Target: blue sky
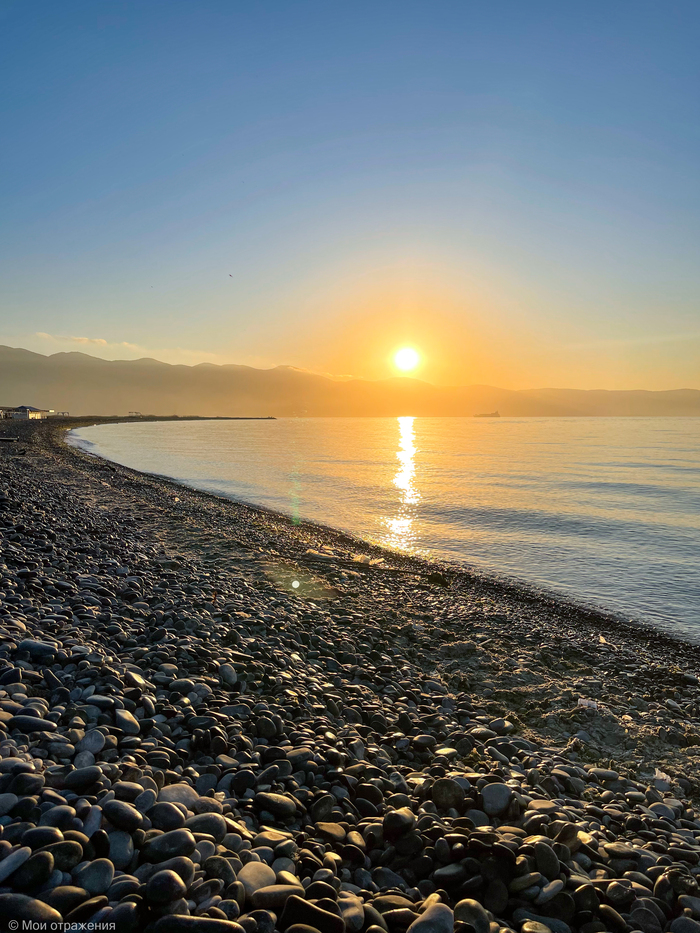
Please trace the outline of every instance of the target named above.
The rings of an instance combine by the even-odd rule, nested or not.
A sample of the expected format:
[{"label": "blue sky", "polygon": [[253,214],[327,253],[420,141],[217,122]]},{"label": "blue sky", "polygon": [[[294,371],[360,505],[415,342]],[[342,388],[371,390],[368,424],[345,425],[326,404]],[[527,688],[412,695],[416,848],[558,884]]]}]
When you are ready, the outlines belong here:
[{"label": "blue sky", "polygon": [[148,355],[174,362],[239,362],[265,366],[284,364],[375,378],[391,374],[388,358],[396,347],[409,342],[423,354],[421,377],[443,383],[488,382],[507,386],[700,387],[700,325],[697,253],[700,201],[698,59],[700,8],[695,2],[352,2],[71,2],[19,2],[0,2],[0,114],[4,141],[0,153],[0,342],[48,353],[73,349],[113,358]]}]

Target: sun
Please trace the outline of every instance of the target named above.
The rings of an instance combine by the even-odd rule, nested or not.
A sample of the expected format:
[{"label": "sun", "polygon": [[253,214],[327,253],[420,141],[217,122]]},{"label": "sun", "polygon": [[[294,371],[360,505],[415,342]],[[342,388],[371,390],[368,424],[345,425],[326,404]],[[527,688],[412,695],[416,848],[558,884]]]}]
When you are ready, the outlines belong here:
[{"label": "sun", "polygon": [[411,347],[403,347],[396,352],[393,359],[396,368],[404,372],[414,370],[420,362],[420,356],[417,350]]}]

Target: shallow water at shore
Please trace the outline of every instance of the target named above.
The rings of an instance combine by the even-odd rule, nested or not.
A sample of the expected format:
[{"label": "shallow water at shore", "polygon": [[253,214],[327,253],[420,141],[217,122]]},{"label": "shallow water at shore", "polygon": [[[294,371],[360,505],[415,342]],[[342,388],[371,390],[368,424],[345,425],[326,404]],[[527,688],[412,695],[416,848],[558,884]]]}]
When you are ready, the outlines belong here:
[{"label": "shallow water at shore", "polygon": [[474,565],[697,638],[700,621],[700,419],[438,419],[405,417],[397,419],[300,419],[100,425],[72,432],[73,442],[111,460],[139,470],[166,475],[188,485],[343,529],[373,542],[401,550]]}]

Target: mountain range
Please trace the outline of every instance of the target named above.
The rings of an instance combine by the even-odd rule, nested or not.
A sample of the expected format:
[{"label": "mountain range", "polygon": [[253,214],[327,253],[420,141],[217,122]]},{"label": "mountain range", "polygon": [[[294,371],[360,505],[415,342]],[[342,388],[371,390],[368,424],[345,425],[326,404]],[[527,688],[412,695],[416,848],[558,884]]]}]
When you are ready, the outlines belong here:
[{"label": "mountain range", "polygon": [[0,406],[26,405],[79,415],[123,415],[132,412],[159,415],[258,416],[466,416],[498,410],[502,416],[663,416],[700,415],[700,389],[683,389],[663,391],[629,390],[625,391],[553,389],[508,390],[485,385],[450,387],[433,385],[413,378],[392,378],[383,380],[337,379],[284,365],[265,370],[239,365],[172,365],[152,359],[108,361],[77,352],[46,355],[0,345]]}]

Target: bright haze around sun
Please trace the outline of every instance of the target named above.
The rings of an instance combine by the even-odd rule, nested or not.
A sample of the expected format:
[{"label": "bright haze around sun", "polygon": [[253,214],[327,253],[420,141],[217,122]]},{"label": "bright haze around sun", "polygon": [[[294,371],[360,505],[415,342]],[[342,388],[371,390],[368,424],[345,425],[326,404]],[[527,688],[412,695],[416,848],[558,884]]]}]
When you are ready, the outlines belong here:
[{"label": "bright haze around sun", "polygon": [[[3,68],[1,170],[7,182],[0,198],[0,342],[46,354],[74,350],[111,359],[149,357],[176,363],[239,363],[265,368],[285,364],[332,375],[382,379],[401,374],[441,385],[488,384],[511,388],[543,387],[663,389],[700,386],[700,282],[695,245],[700,235],[700,157],[697,36],[700,4],[686,0],[667,5],[624,0],[575,4],[541,0],[526,3],[402,2],[327,4],[306,0],[284,4],[211,2],[91,3],[80,0],[38,0],[2,6],[0,40]],[[417,362],[404,366],[393,357],[403,346],[418,350]]]},{"label": "bright haze around sun", "polygon": [[409,373],[416,369],[420,362],[420,354],[414,347],[406,346],[397,350],[393,357],[394,367],[403,373]]}]

